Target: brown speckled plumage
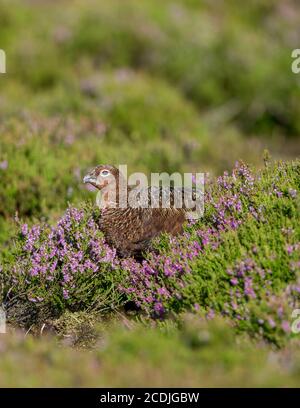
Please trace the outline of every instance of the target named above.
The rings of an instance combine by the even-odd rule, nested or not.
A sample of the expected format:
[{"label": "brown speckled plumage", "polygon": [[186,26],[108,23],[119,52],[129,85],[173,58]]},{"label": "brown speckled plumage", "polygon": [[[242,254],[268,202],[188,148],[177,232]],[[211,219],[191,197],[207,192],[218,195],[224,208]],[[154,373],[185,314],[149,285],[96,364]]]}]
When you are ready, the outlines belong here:
[{"label": "brown speckled plumage", "polygon": [[[174,235],[182,233],[183,229],[183,225],[186,219],[186,210],[182,208],[178,209],[171,206],[170,208],[135,208],[129,207],[120,209],[118,184],[119,178],[122,177],[117,168],[107,165],[99,165],[84,178],[84,182],[91,184],[103,192],[102,203],[103,208],[99,225],[105,236],[107,242],[117,249],[119,255],[123,257],[133,256],[139,258],[141,254],[151,248],[151,240],[164,232]],[[112,202],[109,195],[110,189],[110,185],[112,185],[116,179],[116,196]],[[128,192],[132,191],[130,187],[125,184],[124,185]]]}]

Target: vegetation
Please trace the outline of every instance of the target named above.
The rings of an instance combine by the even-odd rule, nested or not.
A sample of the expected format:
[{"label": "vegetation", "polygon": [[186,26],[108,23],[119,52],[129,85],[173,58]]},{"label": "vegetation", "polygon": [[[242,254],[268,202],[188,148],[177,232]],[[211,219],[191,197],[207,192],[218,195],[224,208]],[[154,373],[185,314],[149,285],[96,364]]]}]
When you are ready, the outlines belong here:
[{"label": "vegetation", "polygon": [[[182,317],[183,323],[179,330],[169,325],[163,329],[147,329],[143,326],[126,320],[120,321],[108,327],[100,323],[95,331],[95,322],[92,326],[84,316],[73,315],[66,317],[69,323],[77,326],[63,335],[63,345],[59,345],[52,337],[44,337],[42,342],[29,335],[24,339],[23,334],[17,333],[0,337],[0,345],[2,352],[0,363],[0,386],[39,387],[43,386],[72,387],[86,386],[90,387],[109,386],[121,387],[170,386],[194,387],[205,386],[268,386],[272,387],[291,386],[297,387],[299,383],[299,354],[295,344],[276,352],[265,345],[254,345],[245,339],[240,338],[237,344],[228,322],[218,319],[207,323],[189,315]],[[94,339],[94,349],[88,351],[84,348],[82,333]]]},{"label": "vegetation", "polygon": [[[300,307],[300,168],[299,155],[300,105],[299,76],[291,73],[291,49],[298,48],[299,4],[295,1],[252,0],[241,7],[238,1],[150,0],[44,2],[0,0],[0,47],[6,51],[8,73],[0,77],[0,298],[8,317],[8,335],[0,336],[0,350],[4,352],[0,362],[0,386],[7,386],[141,386],[145,385],[194,386],[298,386],[300,373],[299,335],[291,331],[293,310]],[[205,212],[203,219],[188,224],[183,237],[162,236],[142,263],[131,259],[120,259],[106,243],[97,225],[100,212],[92,203],[95,193],[86,189],[81,180],[87,169],[99,163],[128,164],[128,171],[161,172],[206,171]],[[263,152],[267,147],[273,159]]]}]

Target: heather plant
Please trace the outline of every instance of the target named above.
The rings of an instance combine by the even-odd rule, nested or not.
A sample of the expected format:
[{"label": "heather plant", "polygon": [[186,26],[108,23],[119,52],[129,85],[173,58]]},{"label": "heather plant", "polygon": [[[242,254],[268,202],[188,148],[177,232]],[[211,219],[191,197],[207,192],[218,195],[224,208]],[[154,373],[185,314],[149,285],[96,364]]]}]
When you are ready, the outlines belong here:
[{"label": "heather plant", "polygon": [[84,309],[88,309],[104,311],[116,308],[120,302],[122,295],[115,289],[122,278],[122,271],[115,269],[114,264],[116,257],[115,250],[111,248],[105,243],[101,232],[97,226],[97,215],[94,210],[90,211],[70,207],[54,227],[43,225],[34,225],[30,228],[27,224],[21,224],[19,236],[16,241],[15,250],[16,263],[10,266],[3,278],[5,287],[4,296],[11,319],[19,321],[26,320],[23,314],[15,316],[16,303],[25,304],[29,302],[31,306],[29,319],[39,319],[38,310],[42,310],[43,320],[47,316],[53,317],[62,313],[67,309],[73,311]]},{"label": "heather plant", "polygon": [[231,174],[226,173],[207,191],[206,206],[206,215],[202,221],[189,227],[184,237],[179,239],[169,239],[168,250],[162,249],[162,253],[151,255],[142,265],[134,264],[124,265],[131,272],[128,276],[129,287],[124,288],[125,292],[150,314],[161,317],[172,311],[177,313],[185,308],[192,308],[197,311],[206,311],[208,319],[213,317],[216,313],[231,317],[239,329],[263,336],[277,344],[290,333],[290,320],[292,310],[297,307],[299,300],[299,233],[299,161],[289,164],[280,163],[254,175],[246,165],[238,164]]},{"label": "heather plant", "polygon": [[22,225],[14,260],[4,268],[5,299],[9,303],[22,295],[27,304],[32,303],[36,309],[47,308],[53,314],[59,314],[66,310],[76,310],[99,309],[102,314],[131,300],[147,317],[163,319],[186,310],[203,313],[210,319],[219,314],[230,317],[236,328],[267,339],[279,345],[290,335],[290,315],[299,300],[299,161],[290,163],[268,164],[264,170],[255,173],[245,164],[237,163],[231,174],[226,173],[215,181],[207,179],[205,215],[201,221],[191,221],[183,236],[171,238],[165,235],[155,243],[156,248],[141,263],[131,258],[121,259],[117,257],[115,251],[106,244],[96,222],[100,214],[89,207],[81,209],[69,208],[54,228],[46,228],[36,225],[29,230],[27,224]]}]

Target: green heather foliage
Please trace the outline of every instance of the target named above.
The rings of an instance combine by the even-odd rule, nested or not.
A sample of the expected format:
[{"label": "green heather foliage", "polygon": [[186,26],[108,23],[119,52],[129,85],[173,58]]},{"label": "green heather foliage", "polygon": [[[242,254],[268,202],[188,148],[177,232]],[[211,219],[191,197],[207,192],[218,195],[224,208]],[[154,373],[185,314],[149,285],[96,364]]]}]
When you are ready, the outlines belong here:
[{"label": "green heather foliage", "polygon": [[[204,218],[189,226],[184,236],[177,238],[164,237],[157,245],[157,252],[148,254],[142,264],[130,259],[119,259],[114,250],[107,246],[97,225],[100,214],[91,206],[81,209],[70,208],[54,227],[35,225],[29,229],[27,224],[21,225],[12,256],[4,263],[2,275],[3,300],[11,320],[27,327],[33,323],[37,324],[47,316],[51,318],[59,316],[65,311],[98,310],[100,314],[105,315],[130,300],[140,308],[142,315],[162,319],[185,310],[206,313],[208,318],[212,318],[217,314],[228,316],[236,328],[258,337],[262,337],[278,345],[285,343],[291,333],[290,324],[292,310],[296,308],[300,293],[300,258],[299,197],[300,163],[296,161],[289,163],[266,163],[265,169],[254,175],[245,164],[238,163],[230,176],[226,173],[207,186],[206,197],[206,212]],[[25,312],[19,311],[21,304]]]}]

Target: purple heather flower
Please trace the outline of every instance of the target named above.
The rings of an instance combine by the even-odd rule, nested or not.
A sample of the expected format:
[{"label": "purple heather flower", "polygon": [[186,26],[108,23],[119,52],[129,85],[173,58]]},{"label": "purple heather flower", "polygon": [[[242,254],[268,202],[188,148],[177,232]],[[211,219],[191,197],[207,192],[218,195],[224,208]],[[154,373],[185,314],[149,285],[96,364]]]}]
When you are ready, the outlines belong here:
[{"label": "purple heather flower", "polygon": [[0,163],[0,169],[2,170],[6,170],[8,167],[8,161],[6,160],[2,161]]},{"label": "purple heather flower", "polygon": [[262,319],[258,319],[258,323],[261,325],[265,324],[264,323],[264,320]]},{"label": "purple heather flower", "polygon": [[195,303],[194,306],[195,311],[199,311],[200,309],[200,307],[198,303]]},{"label": "purple heather flower", "polygon": [[215,317],[215,313],[213,309],[210,309],[208,313],[206,314],[206,318],[209,320],[211,320]]},{"label": "purple heather flower", "polygon": [[284,313],[283,308],[281,305],[279,308],[278,306],[277,313],[278,317],[281,318],[282,318]]},{"label": "purple heather flower", "polygon": [[169,263],[165,263],[167,264],[164,267],[164,272],[165,276],[169,277],[174,276],[175,272],[171,265]]},{"label": "purple heather flower", "polygon": [[64,288],[63,291],[63,295],[64,299],[69,299],[69,294],[68,290]]},{"label": "purple heather flower", "polygon": [[276,327],[276,323],[275,322],[272,318],[268,318],[268,323],[272,329],[273,328]]},{"label": "purple heather flower", "polygon": [[289,193],[292,198],[296,198],[297,194],[297,190],[293,189],[289,189]]},{"label": "purple heather flower", "polygon": [[238,285],[238,279],[237,278],[233,278],[231,279],[230,280],[231,284],[235,286]]},{"label": "purple heather flower", "polygon": [[164,296],[169,296],[169,293],[165,287],[160,287],[162,288],[158,288],[157,291],[158,294]]},{"label": "purple heather flower", "polygon": [[28,233],[28,226],[27,224],[23,224],[21,227],[21,232],[23,236],[26,236]]},{"label": "purple heather flower", "polygon": [[39,268],[37,267],[35,267],[31,269],[29,273],[31,277],[32,276],[33,278],[33,276],[37,276],[39,273]]},{"label": "purple heather flower", "polygon": [[162,317],[165,313],[165,309],[161,302],[156,302],[154,305],[154,311],[157,316]]},{"label": "purple heather flower", "polygon": [[281,328],[282,328],[284,332],[289,333],[290,331],[290,325],[288,321],[284,320],[281,324]]}]

